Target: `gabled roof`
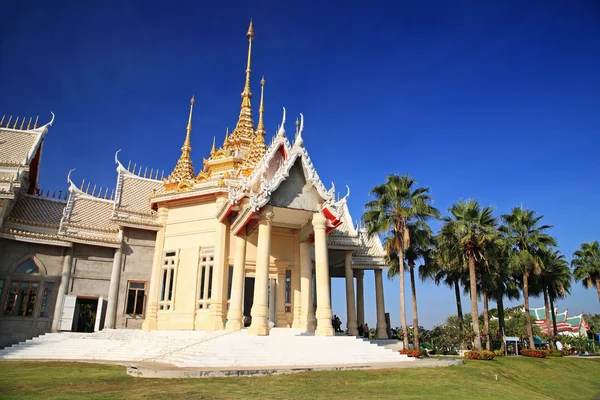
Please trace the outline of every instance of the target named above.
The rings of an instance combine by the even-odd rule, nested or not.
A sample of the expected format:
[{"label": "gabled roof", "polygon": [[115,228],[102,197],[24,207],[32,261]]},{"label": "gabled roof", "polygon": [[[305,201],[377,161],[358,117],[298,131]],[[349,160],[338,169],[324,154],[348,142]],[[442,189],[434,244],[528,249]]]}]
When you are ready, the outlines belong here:
[{"label": "gabled roof", "polygon": [[49,228],[54,228],[57,232],[61,220],[66,203],[66,201],[24,194],[18,198],[16,203],[6,221],[12,223]]},{"label": "gabled roof", "polygon": [[6,127],[0,128],[0,165],[9,166],[24,166],[29,165],[49,127],[53,124],[54,116],[52,112],[52,118],[50,122],[42,126],[32,129],[17,129],[16,127],[12,129]]},{"label": "gabled roof", "polygon": [[117,187],[112,218],[120,224],[138,226],[146,226],[152,229],[157,229],[156,213],[151,207],[151,197],[165,193],[164,185],[162,181],[155,179],[147,178],[139,176],[127,170],[118,160],[115,155],[115,160],[117,164]]},{"label": "gabled roof", "polygon": [[85,193],[79,189],[71,182],[69,189],[69,198],[60,225],[59,234],[64,238],[70,241],[112,247],[117,247],[121,244],[118,236],[119,230],[119,226],[112,221],[113,210],[115,202],[113,200],[98,198]]},{"label": "gabled roof", "polygon": [[21,194],[18,198],[8,217],[4,220],[0,235],[12,239],[30,242],[39,242],[66,246],[70,245],[59,236],[58,232],[61,219],[67,201],[62,200],[42,197],[25,194]]}]

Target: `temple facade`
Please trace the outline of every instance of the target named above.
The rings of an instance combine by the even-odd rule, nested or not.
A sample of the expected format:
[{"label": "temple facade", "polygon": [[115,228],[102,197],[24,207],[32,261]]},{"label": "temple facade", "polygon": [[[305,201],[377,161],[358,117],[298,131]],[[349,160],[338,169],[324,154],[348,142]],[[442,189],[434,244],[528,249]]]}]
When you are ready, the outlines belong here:
[{"label": "temple facade", "polygon": [[331,278],[345,278],[348,334],[357,335],[357,325],[364,323],[364,270],[374,270],[378,337],[387,338],[382,275],[386,256],[378,237],[369,237],[359,224],[354,224],[347,206],[349,191],[342,198],[333,187],[325,188],[305,148],[303,116],[296,120],[293,135],[287,135],[285,108],[279,128],[268,141],[263,119],[265,82],[262,78],[258,123],[255,127],[251,101],[251,59],[254,30],[251,22],[248,32],[248,55],[240,114],[234,131],[226,134],[221,146],[214,142],[198,173],[191,158],[193,97],[181,155],[168,177],[129,164],[126,168],[115,154],[116,180],[114,188],[97,189],[89,183],[74,184],[69,171],[67,193],[45,193],[37,184],[43,145],[54,118],[46,125],[10,119],[0,122],[0,305],[0,348],[49,331],[92,331],[107,328],[126,328],[150,330],[239,330],[247,326],[249,334],[268,335],[271,327],[295,327],[320,335],[333,335],[331,303]]}]

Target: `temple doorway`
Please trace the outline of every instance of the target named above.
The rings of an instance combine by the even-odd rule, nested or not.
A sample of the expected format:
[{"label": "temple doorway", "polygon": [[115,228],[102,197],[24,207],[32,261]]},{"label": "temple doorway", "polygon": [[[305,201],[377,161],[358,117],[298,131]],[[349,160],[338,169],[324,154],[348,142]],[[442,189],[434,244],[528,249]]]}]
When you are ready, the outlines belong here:
[{"label": "temple doorway", "polygon": [[250,315],[253,302],[254,295],[255,277],[245,277],[244,296],[244,306],[243,310],[244,320],[244,326],[249,326],[251,319],[251,315]]},{"label": "temple doorway", "polygon": [[89,333],[94,331],[98,306],[98,298],[91,298],[77,297],[73,318],[73,326],[72,331],[77,332],[84,332]]}]

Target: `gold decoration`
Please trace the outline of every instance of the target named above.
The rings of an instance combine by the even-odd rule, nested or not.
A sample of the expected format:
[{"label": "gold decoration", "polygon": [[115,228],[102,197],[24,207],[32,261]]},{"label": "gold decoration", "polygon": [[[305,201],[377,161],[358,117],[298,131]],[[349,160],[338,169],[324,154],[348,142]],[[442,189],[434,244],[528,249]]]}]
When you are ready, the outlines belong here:
[{"label": "gold decoration", "polygon": [[210,175],[204,171],[201,171],[196,178],[195,181],[199,183],[207,181],[210,177]]},{"label": "gold decoration", "polygon": [[259,110],[259,122],[255,137],[246,155],[242,169],[245,176],[249,176],[255,166],[265,155],[267,148],[264,138],[266,134],[264,127],[263,117],[264,113],[264,90],[265,80],[263,76],[261,83],[261,100]]},{"label": "gold decoration", "polygon": [[[192,150],[191,145],[190,138],[192,127],[192,120],[193,106],[195,102],[194,96],[190,101],[190,110],[187,128],[186,129],[186,137],[182,148],[181,149],[182,153],[173,171],[166,180],[165,189],[169,190],[174,188],[173,183],[187,181],[193,181],[195,175],[192,162],[190,156]],[[179,185],[177,185],[177,189],[179,192]]]}]

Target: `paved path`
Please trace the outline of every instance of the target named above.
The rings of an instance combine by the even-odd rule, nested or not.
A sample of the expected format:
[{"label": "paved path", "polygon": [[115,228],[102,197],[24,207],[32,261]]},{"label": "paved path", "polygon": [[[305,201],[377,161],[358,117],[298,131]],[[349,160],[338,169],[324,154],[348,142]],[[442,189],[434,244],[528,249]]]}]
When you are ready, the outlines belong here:
[{"label": "paved path", "polygon": [[418,359],[413,362],[354,364],[334,365],[300,366],[248,367],[212,368],[181,368],[170,364],[150,363],[135,363],[127,367],[127,374],[134,377],[153,378],[199,378],[222,377],[240,377],[274,375],[293,373],[317,371],[360,370],[373,369],[416,368],[429,367],[427,368],[442,367],[457,365],[464,365],[464,361],[459,359]]}]

